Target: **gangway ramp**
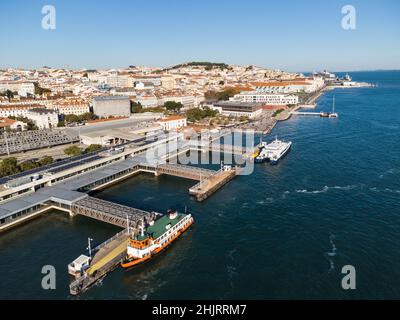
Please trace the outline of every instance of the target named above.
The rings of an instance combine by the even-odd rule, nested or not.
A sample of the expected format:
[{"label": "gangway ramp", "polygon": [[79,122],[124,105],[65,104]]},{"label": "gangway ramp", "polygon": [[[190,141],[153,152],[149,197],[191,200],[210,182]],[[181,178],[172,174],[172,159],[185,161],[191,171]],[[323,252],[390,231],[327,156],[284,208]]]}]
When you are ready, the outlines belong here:
[{"label": "gangway ramp", "polygon": [[215,174],[217,171],[197,167],[178,164],[165,164],[157,166],[156,170],[157,174],[165,174],[189,179],[196,180],[200,181],[202,179],[207,178]]},{"label": "gangway ramp", "polygon": [[138,230],[139,226],[142,221],[147,222],[153,221],[156,215],[154,212],[150,212],[126,206],[96,198],[88,196],[73,203],[71,209],[72,214],[79,214],[85,216],[108,223],[127,229],[128,221],[133,233]]},{"label": "gangway ramp", "polygon": [[124,257],[126,254],[127,247],[130,237],[125,229],[120,235],[104,246],[96,253],[91,262],[89,269],[86,271],[89,276],[95,275],[96,271],[100,270],[106,266],[109,262],[119,258],[120,257]]}]

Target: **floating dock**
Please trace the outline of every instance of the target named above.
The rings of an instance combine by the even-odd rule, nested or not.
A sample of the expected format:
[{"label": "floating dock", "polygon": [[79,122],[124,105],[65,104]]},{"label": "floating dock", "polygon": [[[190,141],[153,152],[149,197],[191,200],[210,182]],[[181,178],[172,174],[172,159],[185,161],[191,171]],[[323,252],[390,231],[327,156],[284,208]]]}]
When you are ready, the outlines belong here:
[{"label": "floating dock", "polygon": [[238,173],[238,169],[235,168],[230,170],[221,170],[217,172],[213,175],[201,181],[193,187],[189,189],[189,193],[194,196],[195,196],[197,201],[201,202],[205,200],[222,187],[236,177]]},{"label": "floating dock", "polygon": [[126,256],[126,249],[131,235],[138,234],[141,223],[149,223],[155,220],[156,213],[129,207],[99,199],[88,196],[73,203],[71,207],[71,211],[73,215],[79,214],[101,221],[125,228],[124,230],[118,233],[113,237],[97,247],[93,251],[94,255],[87,270],[70,284],[70,292],[73,296],[84,292],[94,284],[116,268]]},{"label": "floating dock", "polygon": [[127,230],[124,230],[117,234],[112,238],[108,240],[103,244],[99,246],[98,250],[91,261],[90,266],[83,275],[77,278],[70,283],[70,295],[79,295],[86,291],[109,273],[119,266],[119,265],[126,256],[126,250],[129,239],[129,235]]}]

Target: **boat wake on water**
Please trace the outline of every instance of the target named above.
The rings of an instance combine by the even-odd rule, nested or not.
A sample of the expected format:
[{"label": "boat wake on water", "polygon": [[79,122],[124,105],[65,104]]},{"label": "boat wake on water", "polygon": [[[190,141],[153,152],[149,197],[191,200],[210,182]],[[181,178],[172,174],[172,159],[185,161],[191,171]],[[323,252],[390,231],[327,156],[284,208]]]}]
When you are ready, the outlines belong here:
[{"label": "boat wake on water", "polygon": [[375,187],[368,189],[371,191],[381,193],[379,192],[387,193],[391,193],[400,194],[400,190],[396,190],[388,188],[383,189],[379,189]]},{"label": "boat wake on water", "polygon": [[347,191],[355,189],[359,187],[362,187],[362,185],[350,185],[346,186],[332,186],[334,187],[324,186],[322,189],[318,190],[314,190],[300,189],[295,191],[296,193],[300,193],[313,194],[325,193],[331,190],[340,190]]},{"label": "boat wake on water", "polygon": [[[282,193],[281,195],[274,198],[272,197],[267,197],[263,199],[256,202],[257,205],[269,205],[275,203],[275,202],[285,200],[287,196],[298,193],[299,194],[317,194],[326,193],[332,190],[348,191],[353,190],[358,188],[362,188],[364,187],[363,183],[358,185],[336,186],[331,187],[327,186],[325,186],[321,189],[320,190],[316,190],[300,189],[292,191],[287,190]],[[248,203],[245,203],[241,206],[245,208],[248,207]],[[372,190],[375,191],[379,191],[377,190]]]},{"label": "boat wake on water", "polygon": [[382,179],[386,176],[389,175],[397,174],[400,171],[396,169],[390,169],[379,175],[379,178]]},{"label": "boat wake on water", "polygon": [[330,239],[331,251],[325,252],[325,256],[327,259],[329,263],[330,267],[329,272],[335,269],[335,264],[332,258],[336,257],[337,253],[337,248],[334,242],[335,237],[336,239],[335,235],[331,234],[329,238]]}]

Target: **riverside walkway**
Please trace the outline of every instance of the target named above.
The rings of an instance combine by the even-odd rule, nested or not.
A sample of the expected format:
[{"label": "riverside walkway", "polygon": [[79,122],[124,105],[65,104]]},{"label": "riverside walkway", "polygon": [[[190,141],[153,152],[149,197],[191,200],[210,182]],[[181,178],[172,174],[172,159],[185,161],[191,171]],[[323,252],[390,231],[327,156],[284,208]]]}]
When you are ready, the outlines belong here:
[{"label": "riverside walkway", "polygon": [[320,112],[304,112],[294,111],[292,112],[291,113],[291,114],[296,115],[303,115],[308,116],[306,115],[315,116],[320,116]]}]

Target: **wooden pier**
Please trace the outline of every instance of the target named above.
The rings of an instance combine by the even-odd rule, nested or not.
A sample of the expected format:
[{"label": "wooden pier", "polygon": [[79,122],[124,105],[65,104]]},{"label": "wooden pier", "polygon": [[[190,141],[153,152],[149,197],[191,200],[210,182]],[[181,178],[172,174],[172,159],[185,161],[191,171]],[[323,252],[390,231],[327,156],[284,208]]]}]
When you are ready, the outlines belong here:
[{"label": "wooden pier", "polygon": [[118,233],[113,237],[94,249],[94,255],[91,261],[89,269],[80,276],[70,283],[70,295],[78,295],[86,291],[95,284],[120,265],[120,264],[126,255],[126,250],[129,239],[130,238],[127,229],[125,229]]},{"label": "wooden pier", "polygon": [[153,172],[157,175],[165,174],[199,181],[197,184],[189,189],[189,194],[193,196],[200,202],[205,200],[231,180],[237,175],[238,169],[233,168],[232,170],[222,170],[217,171],[213,170],[196,167],[177,164],[165,164],[157,166],[141,166],[141,169],[147,172]]},{"label": "wooden pier", "polygon": [[308,115],[315,116],[319,116],[322,114],[319,112],[304,112],[295,111],[291,112],[291,114],[296,115]]},{"label": "wooden pier", "polygon": [[238,173],[238,168],[234,168],[231,170],[222,170],[218,171],[213,175],[201,181],[193,187],[189,189],[189,194],[195,196],[197,201],[201,202],[205,200],[222,187],[236,177]]}]

